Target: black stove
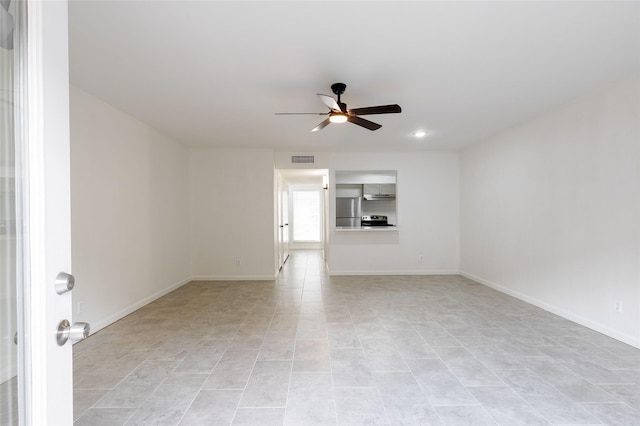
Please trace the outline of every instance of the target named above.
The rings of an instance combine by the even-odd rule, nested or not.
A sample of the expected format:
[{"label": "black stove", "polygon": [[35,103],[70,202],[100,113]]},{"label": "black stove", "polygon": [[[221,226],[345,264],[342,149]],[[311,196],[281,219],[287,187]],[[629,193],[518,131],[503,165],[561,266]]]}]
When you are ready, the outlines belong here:
[{"label": "black stove", "polygon": [[361,226],[389,226],[387,218],[387,216],[381,215],[372,215],[368,216],[362,216],[361,219]]}]

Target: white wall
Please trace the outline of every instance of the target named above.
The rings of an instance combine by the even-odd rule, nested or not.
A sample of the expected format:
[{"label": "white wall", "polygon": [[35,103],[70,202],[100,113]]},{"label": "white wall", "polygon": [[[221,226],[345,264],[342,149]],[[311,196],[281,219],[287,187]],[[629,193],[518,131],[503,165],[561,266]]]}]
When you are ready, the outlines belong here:
[{"label": "white wall", "polygon": [[[331,190],[335,192],[335,172],[349,170],[397,170],[397,196],[396,201],[398,230],[389,232],[359,232],[335,230],[335,195],[329,194],[330,202],[329,265],[330,273],[335,275],[378,274],[422,274],[457,273],[459,266],[458,256],[459,246],[459,164],[457,152],[418,152],[396,153],[333,153],[330,160],[331,176]],[[419,254],[425,257],[423,262],[418,261]]]},{"label": "white wall", "polygon": [[264,149],[192,149],[189,164],[190,174],[191,272],[196,279],[274,279],[276,270],[275,193],[274,151]]},{"label": "white wall", "polygon": [[[640,346],[640,85],[637,76],[599,93],[589,95],[524,125],[472,146],[463,152],[461,158],[461,270],[472,278],[633,345]],[[615,312],[615,301],[622,301],[623,313]]]},{"label": "white wall", "polygon": [[[139,121],[72,85],[70,93],[71,129],[72,255],[76,286],[73,292],[74,308],[74,320],[90,322],[94,332],[189,280],[188,152],[184,147]],[[77,313],[78,302],[83,303],[83,313]]]},{"label": "white wall", "polygon": [[[358,153],[316,153],[320,162],[308,168],[330,168],[331,190],[335,190],[335,170],[398,170],[398,232],[340,232],[335,230],[335,204],[329,192],[329,266],[331,274],[425,274],[462,272],[467,276],[637,346],[640,341],[640,172],[638,78],[593,95],[474,146],[462,152]],[[190,279],[274,279],[277,262],[274,157],[278,168],[287,168],[290,154],[258,149],[186,149],[136,120],[76,88],[71,89],[73,259],[77,284],[73,302],[84,302],[85,312],[73,318],[101,327]],[[614,312],[614,301],[623,301],[623,313]]]}]

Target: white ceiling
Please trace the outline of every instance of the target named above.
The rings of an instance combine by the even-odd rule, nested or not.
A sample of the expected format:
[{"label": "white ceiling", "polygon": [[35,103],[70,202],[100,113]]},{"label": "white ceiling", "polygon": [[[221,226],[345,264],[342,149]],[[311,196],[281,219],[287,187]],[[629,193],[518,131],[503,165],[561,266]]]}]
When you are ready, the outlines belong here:
[{"label": "white ceiling", "polygon": [[[397,2],[322,2],[105,1],[71,1],[69,6],[70,82],[191,146],[274,148],[283,151],[384,151],[458,149],[517,124],[640,70],[640,2]],[[373,132],[351,124],[333,124],[318,133],[309,131],[326,117],[313,115],[275,116],[275,112],[327,112],[315,93],[332,94],[329,86],[337,81],[348,84],[342,99],[350,108],[399,103],[403,113],[365,117],[384,126]],[[429,130],[431,135],[419,140],[411,135],[417,129]]]}]

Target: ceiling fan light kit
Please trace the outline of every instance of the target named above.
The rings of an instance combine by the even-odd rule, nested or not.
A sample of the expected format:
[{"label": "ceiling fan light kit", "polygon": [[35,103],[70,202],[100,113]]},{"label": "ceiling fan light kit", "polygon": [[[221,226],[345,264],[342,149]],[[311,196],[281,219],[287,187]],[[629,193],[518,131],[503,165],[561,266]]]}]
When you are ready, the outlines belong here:
[{"label": "ceiling fan light kit", "polygon": [[317,94],[321,101],[329,108],[329,112],[323,113],[276,113],[276,115],[287,115],[306,114],[329,115],[326,119],[313,129],[312,132],[319,131],[331,123],[340,123],[349,122],[373,131],[382,127],[381,125],[365,119],[358,116],[364,115],[400,113],[402,108],[397,104],[368,107],[352,109],[348,109],[346,103],[341,102],[341,96],[346,89],[346,84],[342,83],[334,83],[331,87],[333,93],[337,95],[337,100],[330,96],[321,94]]},{"label": "ceiling fan light kit", "polygon": [[331,123],[342,123],[347,122],[348,117],[346,114],[338,113],[331,113],[329,119]]}]

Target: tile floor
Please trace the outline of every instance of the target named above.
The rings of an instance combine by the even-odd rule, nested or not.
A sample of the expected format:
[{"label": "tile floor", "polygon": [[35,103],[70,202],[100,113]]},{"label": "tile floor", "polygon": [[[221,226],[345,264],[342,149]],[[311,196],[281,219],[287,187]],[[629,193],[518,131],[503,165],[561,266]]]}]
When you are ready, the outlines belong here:
[{"label": "tile floor", "polygon": [[640,425],[640,351],[460,276],[378,276],[330,277],[325,274],[320,251],[297,251],[292,254],[279,278],[271,282],[192,282],[141,309],[74,346],[75,425],[453,425]]}]

